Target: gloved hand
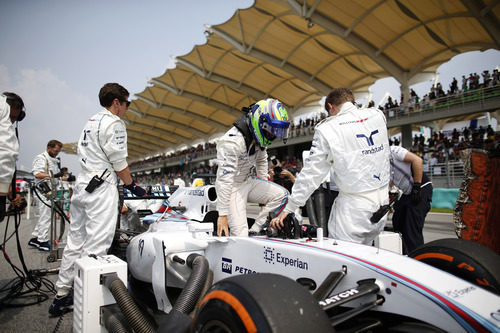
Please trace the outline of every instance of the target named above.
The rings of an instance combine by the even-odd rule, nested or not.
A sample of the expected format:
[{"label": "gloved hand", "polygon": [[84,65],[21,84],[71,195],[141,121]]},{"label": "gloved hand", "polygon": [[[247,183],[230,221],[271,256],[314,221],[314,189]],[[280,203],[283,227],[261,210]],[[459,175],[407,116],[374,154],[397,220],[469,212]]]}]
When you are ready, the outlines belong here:
[{"label": "gloved hand", "polygon": [[132,183],[124,186],[126,188],[133,194],[139,197],[143,197],[146,193],[146,191],[141,187],[134,182],[136,181],[132,179]]},{"label": "gloved hand", "polygon": [[414,182],[413,187],[411,193],[411,199],[413,203],[419,203],[421,200],[421,183]]}]

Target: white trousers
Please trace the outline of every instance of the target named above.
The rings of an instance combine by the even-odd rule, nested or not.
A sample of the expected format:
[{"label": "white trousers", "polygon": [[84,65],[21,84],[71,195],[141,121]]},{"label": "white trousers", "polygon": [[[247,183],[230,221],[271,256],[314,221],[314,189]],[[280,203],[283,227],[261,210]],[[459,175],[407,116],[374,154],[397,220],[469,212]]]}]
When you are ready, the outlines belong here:
[{"label": "white trousers", "polygon": [[[37,223],[32,234],[33,237],[37,238],[39,242],[45,242],[49,241],[49,232],[51,221],[51,208],[46,205],[36,196],[36,202],[38,206],[39,218]],[[50,200],[46,199],[42,195],[42,200],[49,205],[51,204]]]},{"label": "white trousers", "polygon": [[228,222],[231,236],[248,236],[248,229],[246,209],[247,202],[254,202],[266,205],[260,211],[253,225],[250,230],[255,232],[259,232],[265,223],[269,213],[272,211],[277,215],[282,211],[288,201],[288,191],[279,185],[269,181],[255,177],[249,177],[246,181],[240,184],[234,184],[232,190],[229,209]]},{"label": "white trousers", "polygon": [[384,187],[383,189],[372,191],[368,196],[360,194],[348,194],[340,192],[338,196],[335,200],[329,217],[328,228],[329,238],[332,238],[370,245],[372,242],[384,228],[387,220],[387,214],[376,224],[371,223],[370,219],[374,212],[378,210],[381,205],[388,203],[388,190]]},{"label": "white trousers", "polygon": [[105,183],[95,189],[93,193],[88,193],[85,189],[88,183],[77,183],[71,200],[71,206],[70,210],[71,220],[66,246],[64,250],[58,279],[55,286],[59,289],[63,288],[67,289],[71,288],[74,280],[74,263],[76,259],[93,254],[97,256],[101,256],[106,254],[112,243],[117,223],[118,213],[118,193],[116,185]]}]

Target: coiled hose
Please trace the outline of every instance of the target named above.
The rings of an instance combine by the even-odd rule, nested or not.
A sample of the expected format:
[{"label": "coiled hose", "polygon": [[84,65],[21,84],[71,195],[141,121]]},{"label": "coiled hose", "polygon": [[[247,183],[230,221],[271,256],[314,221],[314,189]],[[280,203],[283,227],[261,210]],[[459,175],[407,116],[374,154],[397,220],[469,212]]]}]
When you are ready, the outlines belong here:
[{"label": "coiled hose", "polygon": [[174,305],[172,309],[182,313],[187,314],[191,313],[193,310],[204,287],[204,285],[208,275],[209,267],[208,260],[199,254],[194,253],[189,255],[186,261],[187,265],[192,268],[192,272],[186,284]]},{"label": "coiled hose", "polygon": [[102,316],[104,320],[104,326],[108,332],[113,333],[133,333],[132,329],[126,320],[125,316],[121,312],[117,304],[112,304],[114,305],[106,306],[102,307]]},{"label": "coiled hose", "polygon": [[124,315],[128,323],[136,333],[152,333],[156,331],[152,324],[147,320],[129,293],[125,285],[115,274],[105,279],[105,284],[113,295],[121,311]]}]

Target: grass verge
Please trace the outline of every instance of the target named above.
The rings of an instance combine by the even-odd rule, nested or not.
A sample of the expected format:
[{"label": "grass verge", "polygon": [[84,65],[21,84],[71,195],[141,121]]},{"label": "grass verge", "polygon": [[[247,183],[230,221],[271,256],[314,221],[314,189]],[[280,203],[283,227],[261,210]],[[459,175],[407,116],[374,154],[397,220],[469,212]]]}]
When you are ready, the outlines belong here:
[{"label": "grass verge", "polygon": [[430,212],[439,213],[453,213],[453,209],[439,208],[432,208],[431,207]]}]

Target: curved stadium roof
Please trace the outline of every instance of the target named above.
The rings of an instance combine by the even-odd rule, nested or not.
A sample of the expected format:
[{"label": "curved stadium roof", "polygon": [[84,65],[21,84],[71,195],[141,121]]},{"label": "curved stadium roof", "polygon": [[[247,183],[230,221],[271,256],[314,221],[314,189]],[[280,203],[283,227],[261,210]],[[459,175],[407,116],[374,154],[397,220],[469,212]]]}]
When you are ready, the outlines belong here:
[{"label": "curved stadium roof", "polygon": [[137,94],[126,117],[131,159],[143,158],[158,152],[223,132],[242,114],[241,108],[257,100],[268,97],[276,98],[285,103],[292,116],[300,108],[314,105],[334,87],[348,87],[359,95],[368,92],[368,88],[377,80],[386,77],[393,77],[407,88],[435,71],[437,67],[459,53],[477,50],[500,49],[499,1],[493,0],[303,0],[256,0],[252,7],[238,11],[225,23],[206,27],[207,42],[203,45],[197,45],[187,54],[176,58],[176,67],[153,79],[143,92]]}]

